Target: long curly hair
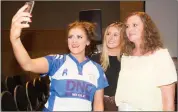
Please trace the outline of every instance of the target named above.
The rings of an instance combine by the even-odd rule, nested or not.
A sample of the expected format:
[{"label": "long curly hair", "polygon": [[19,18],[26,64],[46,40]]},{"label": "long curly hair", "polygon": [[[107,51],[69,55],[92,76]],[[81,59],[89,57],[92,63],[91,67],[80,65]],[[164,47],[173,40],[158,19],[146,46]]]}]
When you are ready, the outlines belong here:
[{"label": "long curly hair", "polygon": [[[149,15],[144,12],[134,12],[132,13],[126,18],[124,23],[126,23],[129,17],[130,19],[130,17],[135,15],[139,17],[140,17],[141,20],[143,24],[144,25],[142,42],[140,46],[141,47],[141,51],[142,55],[143,55],[149,52],[153,52],[158,49],[163,48],[163,44],[161,40],[159,32],[155,24]],[[133,42],[129,41],[129,40],[126,34],[126,27],[125,25],[123,32],[121,32],[121,34],[123,37],[123,42],[121,52],[125,54],[126,55],[132,55],[133,49],[135,48],[135,44]]]},{"label": "long curly hair", "polygon": [[68,26],[67,33],[68,34],[71,29],[78,27],[84,30],[85,34],[86,34],[87,38],[90,42],[90,45],[86,46],[85,50],[85,54],[86,56],[91,55],[91,54],[93,51],[94,48],[95,50],[96,45],[95,41],[97,36],[96,31],[96,24],[94,23],[83,21],[76,21],[72,23],[71,22]]}]

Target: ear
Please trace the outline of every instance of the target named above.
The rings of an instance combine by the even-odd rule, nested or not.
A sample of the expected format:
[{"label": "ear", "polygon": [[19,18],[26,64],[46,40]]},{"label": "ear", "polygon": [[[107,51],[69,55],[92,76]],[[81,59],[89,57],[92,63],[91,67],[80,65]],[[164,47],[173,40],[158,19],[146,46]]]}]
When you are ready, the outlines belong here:
[{"label": "ear", "polygon": [[86,45],[89,46],[90,45],[90,41],[87,41]]}]

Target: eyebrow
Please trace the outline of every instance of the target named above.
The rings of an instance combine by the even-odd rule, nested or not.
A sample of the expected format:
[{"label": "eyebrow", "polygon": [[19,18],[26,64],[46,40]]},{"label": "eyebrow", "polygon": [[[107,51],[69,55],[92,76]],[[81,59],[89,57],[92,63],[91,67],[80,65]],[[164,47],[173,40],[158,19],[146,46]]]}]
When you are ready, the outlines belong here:
[{"label": "eyebrow", "polygon": [[[67,36],[74,36],[74,34],[70,34]],[[83,35],[76,34],[78,35],[76,36],[80,36],[83,37]]]}]

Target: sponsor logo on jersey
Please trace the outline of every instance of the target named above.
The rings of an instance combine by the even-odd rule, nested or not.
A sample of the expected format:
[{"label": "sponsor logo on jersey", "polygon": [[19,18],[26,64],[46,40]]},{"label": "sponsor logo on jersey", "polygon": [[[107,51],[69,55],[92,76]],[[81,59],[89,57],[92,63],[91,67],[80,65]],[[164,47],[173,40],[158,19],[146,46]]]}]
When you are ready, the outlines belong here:
[{"label": "sponsor logo on jersey", "polygon": [[92,91],[92,90],[94,87],[93,85],[87,82],[78,80],[67,80],[66,85],[66,92],[67,90],[66,95],[68,96],[79,97],[84,99],[91,100],[90,95],[91,97]]}]

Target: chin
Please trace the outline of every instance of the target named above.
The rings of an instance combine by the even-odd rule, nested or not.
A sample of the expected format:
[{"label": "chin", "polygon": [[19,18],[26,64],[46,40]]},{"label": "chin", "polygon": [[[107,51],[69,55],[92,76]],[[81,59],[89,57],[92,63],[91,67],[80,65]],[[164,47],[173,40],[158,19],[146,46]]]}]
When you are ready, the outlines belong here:
[{"label": "chin", "polygon": [[110,49],[113,49],[119,46],[117,45],[108,45],[109,50]]},{"label": "chin", "polygon": [[135,43],[136,41],[137,40],[131,39],[133,40],[129,39],[131,43],[132,42]]},{"label": "chin", "polygon": [[134,42],[134,39],[130,37],[129,39],[128,37],[129,41]]}]

